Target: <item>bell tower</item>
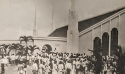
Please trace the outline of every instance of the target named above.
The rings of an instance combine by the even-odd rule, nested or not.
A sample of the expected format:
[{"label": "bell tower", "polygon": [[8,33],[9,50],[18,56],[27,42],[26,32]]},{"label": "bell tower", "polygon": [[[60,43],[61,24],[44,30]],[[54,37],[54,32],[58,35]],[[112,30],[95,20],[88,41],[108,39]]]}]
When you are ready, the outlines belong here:
[{"label": "bell tower", "polygon": [[67,52],[76,53],[78,53],[78,46],[79,37],[78,33],[79,35],[78,28],[78,17],[75,10],[75,0],[71,0],[71,10],[69,11],[68,24],[67,37]]}]

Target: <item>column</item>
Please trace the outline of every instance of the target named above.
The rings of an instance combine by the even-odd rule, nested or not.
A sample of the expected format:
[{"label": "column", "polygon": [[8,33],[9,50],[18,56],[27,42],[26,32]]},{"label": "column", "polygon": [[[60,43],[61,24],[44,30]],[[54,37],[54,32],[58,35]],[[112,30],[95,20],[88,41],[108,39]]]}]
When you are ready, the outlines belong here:
[{"label": "column", "polygon": [[111,21],[110,19],[110,23],[109,28],[110,26],[109,33],[109,57],[111,53]]},{"label": "column", "polygon": [[69,11],[68,25],[67,36],[67,52],[76,53],[78,53],[78,47],[79,43],[78,45],[79,41],[79,37],[78,26],[78,18],[77,14],[75,10],[75,0],[71,0],[71,11]]},{"label": "column", "polygon": [[93,50],[93,33],[94,29],[92,29],[92,40],[91,38],[92,42],[92,46],[91,50]]}]

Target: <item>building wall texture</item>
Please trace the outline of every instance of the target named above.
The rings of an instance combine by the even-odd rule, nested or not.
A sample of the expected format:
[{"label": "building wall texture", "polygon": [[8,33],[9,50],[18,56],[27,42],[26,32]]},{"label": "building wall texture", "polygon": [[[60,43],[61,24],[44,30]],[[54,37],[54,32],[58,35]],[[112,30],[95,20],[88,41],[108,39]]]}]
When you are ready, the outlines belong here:
[{"label": "building wall texture", "polygon": [[[111,32],[113,28],[116,28],[118,31],[118,45],[120,45],[123,49],[124,53],[125,51],[125,11],[124,11],[120,13],[118,13],[110,17],[109,18],[99,22],[100,23],[94,24],[97,26],[94,26],[89,30],[88,31],[83,33],[83,34],[79,36],[79,53],[85,53],[89,55],[92,54],[87,50],[89,49],[93,50],[93,46],[94,40],[95,37],[99,37],[101,40],[101,44],[102,42],[102,36],[104,33],[108,33],[109,37],[109,43],[110,43],[109,45],[111,46]],[[111,48],[110,46],[109,49]]]}]

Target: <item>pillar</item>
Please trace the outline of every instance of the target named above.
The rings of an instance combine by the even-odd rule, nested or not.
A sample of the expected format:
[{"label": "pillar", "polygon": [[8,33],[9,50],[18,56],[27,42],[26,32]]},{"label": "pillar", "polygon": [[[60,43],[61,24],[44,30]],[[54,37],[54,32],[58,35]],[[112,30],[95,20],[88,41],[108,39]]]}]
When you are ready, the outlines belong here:
[{"label": "pillar", "polygon": [[110,23],[109,28],[110,26],[109,35],[109,57],[111,53],[111,21],[110,19]]},{"label": "pillar", "polygon": [[76,53],[78,53],[78,48],[79,38],[78,25],[78,17],[75,10],[75,0],[71,0],[71,11],[69,11],[68,24],[67,37],[67,52]]}]

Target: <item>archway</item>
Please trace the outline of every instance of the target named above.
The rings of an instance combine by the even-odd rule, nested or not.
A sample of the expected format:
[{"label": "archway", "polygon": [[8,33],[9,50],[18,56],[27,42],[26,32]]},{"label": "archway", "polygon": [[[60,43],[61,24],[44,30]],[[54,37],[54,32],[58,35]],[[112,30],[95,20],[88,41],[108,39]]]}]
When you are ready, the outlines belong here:
[{"label": "archway", "polygon": [[50,53],[51,50],[52,52],[52,47],[48,44],[47,44],[43,46],[42,51],[45,51],[46,53]]},{"label": "archway", "polygon": [[101,39],[99,37],[95,37],[94,42],[93,46],[94,44],[93,49],[95,51],[100,51],[101,49]]},{"label": "archway", "polygon": [[111,55],[116,54],[117,47],[116,47],[118,44],[118,32],[117,28],[113,28],[111,32]]},{"label": "archway", "polygon": [[109,35],[106,31],[104,34],[103,32],[102,39],[102,55],[104,56],[108,55],[109,43]]}]

